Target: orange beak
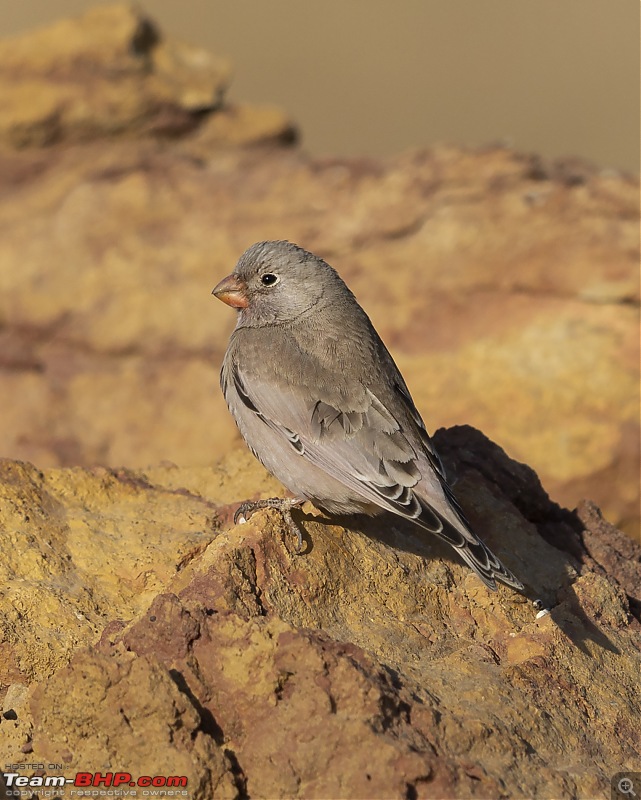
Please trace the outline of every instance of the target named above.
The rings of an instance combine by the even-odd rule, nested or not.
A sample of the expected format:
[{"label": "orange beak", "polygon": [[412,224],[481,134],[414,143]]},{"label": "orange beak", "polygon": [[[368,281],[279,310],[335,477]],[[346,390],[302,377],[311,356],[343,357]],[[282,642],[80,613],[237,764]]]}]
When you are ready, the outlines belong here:
[{"label": "orange beak", "polygon": [[246,293],[247,287],[246,283],[233,274],[231,274],[218,283],[212,292],[218,299],[230,306],[236,308],[246,308],[249,302]]}]

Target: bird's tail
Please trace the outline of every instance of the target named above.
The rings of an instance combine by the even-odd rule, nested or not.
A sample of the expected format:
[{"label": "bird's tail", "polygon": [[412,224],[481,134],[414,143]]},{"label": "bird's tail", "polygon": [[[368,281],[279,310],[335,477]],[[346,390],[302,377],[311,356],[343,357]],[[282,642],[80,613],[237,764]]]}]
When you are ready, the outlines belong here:
[{"label": "bird's tail", "polygon": [[456,525],[419,498],[423,513],[413,519],[416,524],[437,535],[453,547],[461,557],[476,573],[483,582],[491,589],[497,591],[496,580],[520,591],[524,589],[523,583],[510,572],[484,543],[472,532],[464,516],[457,506],[452,505],[458,519]]},{"label": "bird's tail", "polygon": [[[462,545],[453,545],[463,559],[477,574],[486,585],[493,590],[497,590],[496,581],[497,580],[519,591],[524,589],[522,582],[510,571],[502,563],[482,541],[476,537],[476,542],[466,542]],[[442,536],[447,541],[451,541],[448,537]]]}]

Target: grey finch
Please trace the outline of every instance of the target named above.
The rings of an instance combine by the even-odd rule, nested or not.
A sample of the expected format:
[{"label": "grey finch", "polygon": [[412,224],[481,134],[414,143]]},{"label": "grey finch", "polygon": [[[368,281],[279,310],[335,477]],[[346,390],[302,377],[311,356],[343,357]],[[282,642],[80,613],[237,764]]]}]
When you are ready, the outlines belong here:
[{"label": "grey finch", "polygon": [[390,511],[448,542],[489,588],[496,589],[496,579],[519,590],[524,586],[471,530],[446,480],[444,470],[405,382],[391,356],[359,303],[335,270],[322,259],[287,241],[268,241],[255,244],[242,255],[233,273],[217,285],[212,294],[238,311],[237,321],[220,371],[222,392],[241,434],[254,456],[295,495],[293,499],[274,499],[242,504],[236,520],[263,506],[279,509],[301,547],[301,536],[291,517],[291,508],[307,500],[328,514],[379,514]]}]

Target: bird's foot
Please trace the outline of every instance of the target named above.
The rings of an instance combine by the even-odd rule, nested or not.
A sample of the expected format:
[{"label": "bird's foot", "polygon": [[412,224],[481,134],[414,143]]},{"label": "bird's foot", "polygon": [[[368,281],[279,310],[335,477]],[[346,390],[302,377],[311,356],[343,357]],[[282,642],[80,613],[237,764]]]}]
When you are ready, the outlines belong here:
[{"label": "bird's foot", "polygon": [[257,501],[247,501],[242,503],[234,514],[234,524],[241,524],[246,522],[256,511],[266,508],[272,508],[278,511],[281,515],[290,533],[296,538],[296,553],[300,553],[303,548],[303,540],[301,531],[294,521],[291,515],[291,509],[299,506],[306,500],[303,498],[270,498]]}]

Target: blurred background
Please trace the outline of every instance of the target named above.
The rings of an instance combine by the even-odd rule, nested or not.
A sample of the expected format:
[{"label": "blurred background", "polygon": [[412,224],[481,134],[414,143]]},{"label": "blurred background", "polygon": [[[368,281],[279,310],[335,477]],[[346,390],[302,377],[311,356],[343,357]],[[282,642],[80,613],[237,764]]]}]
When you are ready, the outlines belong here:
[{"label": "blurred background", "polygon": [[[247,246],[264,239],[290,239],[326,258],[346,279],[395,356],[430,430],[464,424],[476,426],[514,458],[531,466],[553,498],[573,509],[583,497],[597,502],[608,519],[639,537],[639,4],[634,0],[483,0],[386,0],[233,2],[151,0],[138,6],[101,5],[85,0],[25,1],[4,5],[0,27],[0,457],[28,460],[40,467],[96,464],[140,468],[170,460],[181,467],[207,466],[244,449],[218,387],[218,371],[235,317],[209,294]],[[300,131],[302,147],[295,146],[292,124]]]},{"label": "blurred background", "polygon": [[[635,0],[538,0],[525,3],[512,0],[485,0],[480,3],[458,0],[323,0],[322,4],[289,0],[218,2],[214,0],[151,0],[141,5],[166,32],[230,57],[235,73],[229,97],[251,102],[272,102],[284,108],[299,125],[304,147],[313,154],[376,156],[443,141],[474,146],[500,141],[522,151],[532,151],[551,157],[571,155],[589,159],[601,166],[639,172],[639,3]],[[3,4],[0,35],[6,37],[85,10],[96,4],[90,0],[25,0]]]}]

